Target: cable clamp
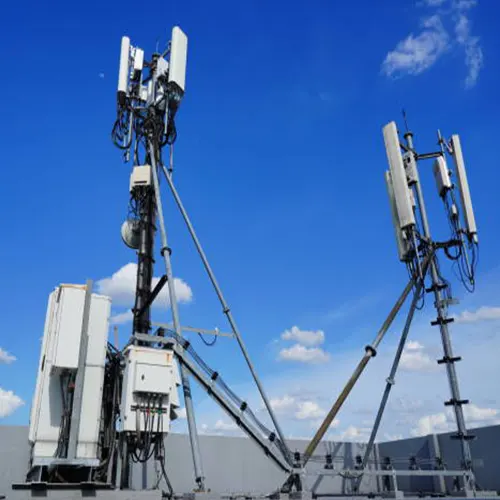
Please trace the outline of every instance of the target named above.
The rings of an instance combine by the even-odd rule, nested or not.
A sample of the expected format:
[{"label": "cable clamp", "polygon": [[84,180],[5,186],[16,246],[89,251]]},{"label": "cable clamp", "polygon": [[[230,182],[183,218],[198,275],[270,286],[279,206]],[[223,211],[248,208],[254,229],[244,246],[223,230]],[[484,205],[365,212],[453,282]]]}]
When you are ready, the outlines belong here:
[{"label": "cable clamp", "polygon": [[453,363],[459,361],[463,360],[462,359],[460,356],[452,357],[445,356],[441,359],[437,360],[438,365],[439,364],[448,363]]},{"label": "cable clamp", "polygon": [[473,440],[477,437],[476,436],[471,434],[465,434],[461,432],[456,432],[458,433],[452,434],[451,433],[450,438],[456,440],[464,440],[468,441]]},{"label": "cable clamp", "polygon": [[448,401],[444,402],[444,405],[447,406],[459,406],[467,404],[469,404],[470,401],[466,399],[462,400],[458,400],[453,398]]},{"label": "cable clamp", "polygon": [[172,254],[172,249],[170,247],[166,246],[164,247],[162,247],[160,251],[160,252],[163,257],[166,251],[167,251],[170,257]]},{"label": "cable clamp", "polygon": [[373,357],[375,357],[377,355],[377,351],[376,350],[373,346],[369,345],[365,346],[365,352]]},{"label": "cable clamp", "polygon": [[431,326],[435,326],[439,325],[440,326],[448,324],[454,322],[454,318],[444,318],[438,317],[435,321],[431,321]]}]

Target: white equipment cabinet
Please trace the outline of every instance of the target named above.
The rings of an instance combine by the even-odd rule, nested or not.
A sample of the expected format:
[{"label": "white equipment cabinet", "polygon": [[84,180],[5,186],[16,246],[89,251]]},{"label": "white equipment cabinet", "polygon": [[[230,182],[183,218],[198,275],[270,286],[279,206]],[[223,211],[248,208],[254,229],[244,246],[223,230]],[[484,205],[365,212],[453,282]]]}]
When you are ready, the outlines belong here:
[{"label": "white equipment cabinet", "polygon": [[[62,284],[50,294],[47,311],[35,392],[32,404],[30,420],[29,439],[32,446],[33,465],[44,465],[50,463],[56,453],[62,417],[63,406],[60,373],[76,374],[78,363],[86,290],[86,286]],[[86,360],[79,432],[77,442],[76,458],[96,462],[98,455],[98,441],[100,426],[103,381],[111,302],[110,297],[92,294],[88,330],[88,347]]]},{"label": "white equipment cabinet", "polygon": [[180,379],[173,351],[169,349],[158,349],[131,345],[124,352],[126,363],[124,374],[121,403],[122,426],[121,430],[127,432],[145,431],[148,422],[155,428],[148,429],[154,432],[168,433],[170,429],[170,421],[176,418],[175,410],[179,408],[179,401],[177,388],[180,384]]}]

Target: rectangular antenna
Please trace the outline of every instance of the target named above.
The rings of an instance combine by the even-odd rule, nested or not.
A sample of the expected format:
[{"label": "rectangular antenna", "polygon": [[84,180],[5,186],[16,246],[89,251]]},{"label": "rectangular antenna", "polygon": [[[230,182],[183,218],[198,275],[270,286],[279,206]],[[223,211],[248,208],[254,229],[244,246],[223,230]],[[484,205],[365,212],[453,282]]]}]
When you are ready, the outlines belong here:
[{"label": "rectangular antenna", "polygon": [[433,166],[433,171],[439,196],[441,197],[445,196],[446,192],[451,189],[452,186],[448,169],[446,163],[445,159],[441,156],[436,159]]},{"label": "rectangular antenna", "polygon": [[124,104],[128,89],[129,64],[130,48],[130,38],[123,36],[121,42],[120,64],[119,67],[118,92],[118,99],[120,104]]},{"label": "rectangular antenna", "polygon": [[472,205],[469,187],[461,146],[460,140],[458,135],[452,135],[451,141],[452,149],[452,154],[455,162],[458,185],[460,193],[466,228],[469,238],[473,238],[477,243],[477,229]]},{"label": "rectangular antenna", "polygon": [[383,132],[386,151],[391,174],[392,183],[400,228],[404,229],[415,224],[415,218],[408,185],[399,142],[398,134],[395,122],[391,122],[383,128]]},{"label": "rectangular antenna", "polygon": [[173,28],[171,42],[170,55],[169,82],[172,82],[176,84],[183,93],[185,89],[185,82],[187,58],[187,37],[180,28],[176,26]]},{"label": "rectangular antenna", "polygon": [[398,249],[399,259],[402,261],[406,261],[408,258],[409,247],[400,227],[400,223],[397,211],[392,180],[390,171],[385,171],[385,178],[388,195],[390,204],[392,219],[395,232],[396,240]]}]

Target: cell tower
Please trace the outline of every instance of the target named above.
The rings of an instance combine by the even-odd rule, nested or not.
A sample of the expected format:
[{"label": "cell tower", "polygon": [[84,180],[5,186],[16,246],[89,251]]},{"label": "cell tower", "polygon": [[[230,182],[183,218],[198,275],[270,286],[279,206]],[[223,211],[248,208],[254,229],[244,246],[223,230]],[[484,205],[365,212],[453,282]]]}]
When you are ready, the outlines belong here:
[{"label": "cell tower", "polygon": [[[174,184],[173,146],[177,136],[175,118],[184,95],[187,57],[187,37],[179,27],[174,27],[169,45],[163,53],[154,53],[149,61],[145,61],[144,50],[131,45],[128,37],[122,38],[117,100],[117,117],[112,133],[113,141],[123,152],[124,161],[131,164],[129,216],[122,226],[121,233],[126,245],[137,251],[138,264],[135,305],[133,309],[133,329],[130,344],[123,352],[126,359],[121,405],[123,424],[121,436],[125,459],[122,468],[121,487],[129,487],[127,459],[146,461],[154,454],[161,457],[164,452],[161,444],[168,429],[169,417],[158,418],[159,426],[155,427],[146,417],[156,412],[164,415],[170,411],[171,418],[175,418],[175,408],[178,403],[173,396],[176,380],[174,358],[180,364],[180,384],[183,390],[196,483],[199,491],[205,491],[204,477],[190,386],[190,376],[194,377],[218,403],[279,467],[286,471],[291,470],[289,452],[274,413],[251,361],[238,328]],[[190,330],[181,325],[176,297],[171,260],[172,249],[168,242],[160,189],[160,176],[164,177],[183,218],[232,330],[230,336],[236,338],[276,431],[270,431],[258,421],[246,403],[238,398],[227,386],[217,372],[209,369],[182,335],[182,330]],[[151,306],[165,284],[167,286],[173,324],[160,326],[153,334],[150,313]],[[160,234],[160,253],[164,261],[165,273],[153,289],[153,271],[155,234],[157,227]],[[166,368],[157,356],[166,352],[170,360]],[[137,383],[137,373],[142,373],[150,383]],[[146,365],[157,366],[157,372],[141,372]],[[197,333],[204,334],[208,330],[193,328]],[[166,389],[166,380],[170,381],[170,389]],[[216,330],[215,335],[223,335]]]},{"label": "cell tower", "polygon": [[[427,153],[418,153],[414,146],[413,133],[407,129],[404,135],[404,143],[400,141],[395,121],[382,128],[389,166],[385,176],[395,232],[399,258],[407,266],[410,273],[419,275],[420,291],[415,290],[415,296],[424,299],[425,293],[433,295],[437,317],[431,324],[439,328],[444,355],[437,363],[445,365],[452,397],[444,404],[453,408],[458,432],[451,436],[461,442],[463,465],[464,470],[472,470],[472,460],[469,442],[474,437],[467,432],[463,408],[469,401],[461,397],[455,363],[461,360],[453,351],[448,327],[454,320],[448,313],[448,307],[456,302],[452,297],[450,284],[442,274],[439,258],[442,254],[456,264],[461,282],[468,291],[474,291],[478,240],[477,231],[459,135],[452,135],[448,142],[437,131],[439,151]],[[444,241],[436,241],[432,238],[418,168],[425,160],[431,160],[438,195],[442,200],[451,231],[450,239]],[[409,328],[407,323],[395,360],[390,379],[394,378]],[[390,384],[386,390],[376,423],[377,429],[390,389]],[[417,304],[414,300],[408,317],[410,322]],[[447,163],[447,156],[452,156],[455,168],[451,169]],[[370,447],[374,438],[372,434]]]}]

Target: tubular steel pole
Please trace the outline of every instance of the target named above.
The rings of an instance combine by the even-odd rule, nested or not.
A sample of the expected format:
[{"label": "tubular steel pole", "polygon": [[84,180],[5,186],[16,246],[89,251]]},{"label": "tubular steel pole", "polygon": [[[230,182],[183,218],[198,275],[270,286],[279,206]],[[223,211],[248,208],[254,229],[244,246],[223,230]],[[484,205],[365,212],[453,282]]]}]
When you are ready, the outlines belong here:
[{"label": "tubular steel pole", "polygon": [[[148,143],[150,156],[156,203],[162,246],[161,253],[164,259],[166,271],[168,289],[174,329],[178,336],[182,336],[182,331],[179,318],[174,281],[170,257],[171,250],[168,246],[167,235],[165,227],[157,170],[156,157],[156,150],[150,140]],[[204,491],[204,479],[195,418],[188,372],[182,363],[180,368],[188,425],[189,434],[196,480],[200,489]]]},{"label": "tubular steel pole", "polygon": [[[321,440],[339,411],[370,359],[376,355],[376,350],[383,338],[416,282],[419,275],[413,277],[408,283],[381,327],[373,343],[365,347],[365,354],[355,369],[353,374],[340,394],[321,425],[304,452],[302,464],[304,467],[313,454]],[[426,266],[429,259],[428,256],[424,264]]]},{"label": "tubular steel pole", "polygon": [[[472,456],[468,440],[471,436],[468,435],[462,405],[464,401],[461,400],[456,370],[454,362],[458,359],[454,357],[448,327],[448,323],[452,321],[448,316],[447,305],[443,297],[441,290],[442,284],[439,276],[437,255],[433,255],[430,265],[431,276],[432,280],[432,290],[434,294],[435,300],[434,304],[437,312],[437,319],[435,323],[439,326],[444,354],[443,361],[446,365],[447,374],[451,393],[451,399],[450,403],[454,408],[458,432],[457,438],[460,438],[463,458],[463,465],[465,469],[471,470],[472,466]],[[429,242],[431,238],[429,225],[422,191],[418,177],[418,170],[416,165],[415,167],[417,178],[416,187],[417,200],[420,211],[422,224],[425,236]],[[414,152],[413,143],[413,136],[411,132],[406,132],[405,137],[407,142],[408,148]],[[473,488],[473,484],[468,486]]]},{"label": "tubular steel pole", "polygon": [[[420,295],[423,288],[423,281],[419,281],[415,288],[413,300],[412,300],[405,324],[390,372],[376,418],[372,430],[367,446],[363,460],[363,468],[366,467],[368,459],[373,447],[381,421],[392,387],[395,383],[395,377],[403,350],[405,345]],[[423,269],[424,279],[428,269],[424,268]]]},{"label": "tubular steel pole", "polygon": [[[200,257],[217,295],[233,332],[237,340],[241,350],[265,405],[272,420],[277,434],[287,450],[286,442],[280,426],[266,394],[250,358],[250,357],[229,307],[223,295],[214,273],[210,265],[185,208],[176,189],[170,174],[164,165],[162,166],[163,171],[177,205],[188,228],[190,234]],[[291,459],[287,456],[286,459]]]}]

